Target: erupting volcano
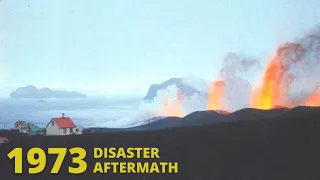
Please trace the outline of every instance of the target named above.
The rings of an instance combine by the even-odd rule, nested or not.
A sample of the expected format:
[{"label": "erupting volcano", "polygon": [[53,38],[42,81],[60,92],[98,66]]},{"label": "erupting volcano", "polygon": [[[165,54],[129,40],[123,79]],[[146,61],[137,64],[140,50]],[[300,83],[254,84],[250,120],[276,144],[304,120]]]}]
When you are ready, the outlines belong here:
[{"label": "erupting volcano", "polygon": [[[297,59],[291,59],[294,60],[290,63],[284,62],[284,56],[286,55],[288,48],[291,48],[290,52],[294,53],[301,51],[299,45],[286,45],[278,49],[276,56],[272,59],[265,72],[263,77],[262,84],[260,88],[255,90],[251,102],[251,106],[255,108],[262,109],[270,109],[276,106],[281,103],[282,104],[281,100],[285,99],[289,96],[290,75],[287,74],[289,67],[292,63],[296,63]],[[286,104],[284,105],[290,108],[290,105]],[[299,54],[295,54],[296,58]]]},{"label": "erupting volcano", "polygon": [[213,83],[212,83],[209,89],[208,94],[208,110],[222,110],[223,108],[223,96],[225,87],[225,83],[222,81],[218,81]]},{"label": "erupting volcano", "polygon": [[320,27],[318,29],[295,43],[288,43],[278,48],[276,55],[271,60],[264,73],[260,87],[254,90],[251,99],[251,107],[261,109],[270,109],[280,104],[287,107],[292,107],[301,105],[316,106],[320,106],[320,95],[318,87],[320,81],[319,76],[320,78]]},{"label": "erupting volcano", "polygon": [[[228,53],[224,59],[218,75],[220,81],[207,82],[203,90],[204,104],[200,98],[201,105],[206,106],[200,108],[199,104],[193,102],[197,107],[192,111],[212,110],[223,114],[227,114],[245,108],[251,108],[268,110],[271,109],[286,109],[293,108],[297,106],[320,106],[320,26],[305,36],[291,43],[286,43],[277,48],[275,55],[270,60],[263,72],[259,86],[251,85],[251,76],[247,74],[252,70],[260,70],[260,63],[254,58],[250,58],[234,53]],[[191,94],[178,87],[179,91],[175,91],[173,98],[164,98],[162,102],[163,107],[157,115],[182,117],[186,115],[185,106],[192,96],[198,92]],[[202,96],[193,96],[194,99]]]}]

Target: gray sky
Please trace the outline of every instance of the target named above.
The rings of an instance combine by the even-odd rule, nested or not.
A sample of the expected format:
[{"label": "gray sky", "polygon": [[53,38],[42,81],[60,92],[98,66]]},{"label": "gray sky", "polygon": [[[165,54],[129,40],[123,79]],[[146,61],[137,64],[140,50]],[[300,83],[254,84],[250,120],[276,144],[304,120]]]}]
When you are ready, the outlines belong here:
[{"label": "gray sky", "polygon": [[102,94],[106,93],[129,93],[138,91],[145,93],[151,83],[160,83],[172,77],[179,77],[192,75],[214,81],[219,70],[222,58],[229,52],[243,53],[258,58],[264,65],[280,43],[302,36],[320,21],[320,0],[269,0],[265,1],[245,0],[214,1],[204,0],[107,0],[103,1],[91,0],[2,0],[0,4],[0,92],[5,93],[17,87],[32,84],[39,87],[62,88]]}]

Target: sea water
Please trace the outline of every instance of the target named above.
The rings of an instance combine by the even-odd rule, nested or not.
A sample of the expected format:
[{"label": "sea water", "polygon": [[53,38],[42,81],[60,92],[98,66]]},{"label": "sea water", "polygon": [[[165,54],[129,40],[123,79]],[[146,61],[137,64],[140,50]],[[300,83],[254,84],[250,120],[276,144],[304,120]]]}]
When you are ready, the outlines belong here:
[{"label": "sea water", "polygon": [[31,122],[41,127],[45,127],[50,120],[55,117],[61,117],[62,113],[71,118],[77,125],[84,126],[99,126],[99,124],[105,124],[110,121],[117,122],[126,117],[129,117],[139,106],[141,98],[137,97],[98,97],[96,98],[70,99],[0,99],[0,129],[5,128],[12,128],[15,121],[22,120],[27,122]]}]

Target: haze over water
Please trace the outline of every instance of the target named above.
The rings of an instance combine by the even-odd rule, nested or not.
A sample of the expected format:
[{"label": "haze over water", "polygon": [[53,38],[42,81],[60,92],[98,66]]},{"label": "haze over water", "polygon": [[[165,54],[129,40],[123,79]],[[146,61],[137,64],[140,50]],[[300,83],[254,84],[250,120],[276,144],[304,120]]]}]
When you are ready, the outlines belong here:
[{"label": "haze over water", "polygon": [[23,120],[27,122],[31,122],[43,128],[53,117],[60,117],[62,113],[64,113],[72,118],[77,125],[85,126],[89,126],[103,124],[112,121],[116,121],[129,116],[136,109],[140,102],[140,99],[136,97],[110,98],[105,97],[103,98],[69,99],[0,99],[0,128],[12,128],[15,121],[19,120]]}]

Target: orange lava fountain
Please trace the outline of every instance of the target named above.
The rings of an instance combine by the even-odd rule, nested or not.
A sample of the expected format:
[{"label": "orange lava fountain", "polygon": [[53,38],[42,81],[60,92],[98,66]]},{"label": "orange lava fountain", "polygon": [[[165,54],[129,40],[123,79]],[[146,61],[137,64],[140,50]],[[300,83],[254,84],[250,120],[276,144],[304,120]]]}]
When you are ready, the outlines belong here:
[{"label": "orange lava fountain", "polygon": [[208,105],[207,109],[210,110],[219,110],[223,109],[223,99],[222,99],[224,92],[225,87],[225,83],[222,81],[218,81],[213,83],[212,84],[209,89],[208,94]]},{"label": "orange lava fountain", "polygon": [[283,102],[279,102],[283,99],[288,99],[289,93],[289,88],[292,78],[288,73],[290,65],[295,63],[300,60],[298,58],[286,59],[286,53],[291,53],[298,56],[301,51],[300,45],[295,44],[287,44],[278,49],[276,56],[272,58],[263,76],[262,83],[261,87],[259,89],[255,89],[253,94],[251,98],[251,107],[261,109],[271,109],[277,105],[282,104],[287,107],[292,107],[288,104],[283,104]]}]

